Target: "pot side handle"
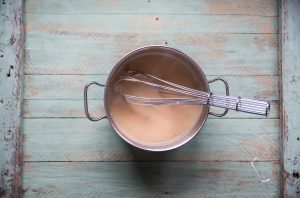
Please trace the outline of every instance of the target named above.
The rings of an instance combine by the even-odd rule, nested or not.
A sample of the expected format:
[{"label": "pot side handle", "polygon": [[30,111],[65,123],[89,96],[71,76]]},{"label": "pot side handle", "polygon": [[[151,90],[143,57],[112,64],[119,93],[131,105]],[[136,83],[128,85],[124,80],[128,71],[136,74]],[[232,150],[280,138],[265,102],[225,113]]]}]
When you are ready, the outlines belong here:
[{"label": "pot side handle", "polygon": [[[220,77],[213,79],[208,81],[208,83],[212,83],[216,81],[220,81],[224,83],[226,92],[226,96],[229,96],[229,87],[228,82],[224,79]],[[217,117],[222,117],[226,115],[228,113],[229,109],[225,108],[224,112],[223,113],[219,113],[209,112],[209,114]],[[209,98],[211,97],[212,93],[210,93]],[[210,102],[209,105],[211,105]]]},{"label": "pot side handle", "polygon": [[88,99],[87,94],[88,96],[88,90],[89,86],[94,85],[92,84],[97,85],[102,87],[106,87],[105,86],[104,84],[101,84],[95,81],[89,83],[85,86],[84,91],[84,106],[85,114],[88,119],[92,121],[98,121],[102,119],[107,117],[108,116],[97,117],[99,118],[93,117],[89,114],[88,105]]}]

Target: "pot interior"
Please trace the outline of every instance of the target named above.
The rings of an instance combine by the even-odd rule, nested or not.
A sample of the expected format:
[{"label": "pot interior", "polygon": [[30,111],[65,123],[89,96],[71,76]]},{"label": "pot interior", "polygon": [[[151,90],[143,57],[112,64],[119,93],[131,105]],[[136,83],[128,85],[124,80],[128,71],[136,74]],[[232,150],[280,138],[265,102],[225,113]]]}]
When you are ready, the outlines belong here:
[{"label": "pot interior", "polygon": [[[192,88],[205,91],[209,91],[208,83],[205,76],[197,64],[184,54],[174,49],[160,46],[151,46],[136,50],[125,57],[119,62],[113,70],[107,82],[105,97],[106,104],[105,105],[109,120],[116,132],[128,142],[137,147],[148,150],[157,151],[168,150],[180,146],[195,136],[205,122],[209,109],[207,105],[146,106],[142,106],[129,103],[115,90],[114,86],[116,81],[129,70],[133,70],[144,73],[150,74],[159,78]],[[136,95],[147,95],[147,89],[142,89],[140,85],[134,88]],[[159,92],[154,96],[159,97]]]}]

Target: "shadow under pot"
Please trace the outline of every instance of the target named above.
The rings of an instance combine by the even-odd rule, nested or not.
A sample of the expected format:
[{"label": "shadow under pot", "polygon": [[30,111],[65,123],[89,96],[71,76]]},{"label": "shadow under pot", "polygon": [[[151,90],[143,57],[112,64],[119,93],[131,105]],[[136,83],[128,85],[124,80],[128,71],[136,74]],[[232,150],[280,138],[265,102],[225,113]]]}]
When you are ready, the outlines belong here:
[{"label": "shadow under pot", "polygon": [[[106,85],[95,82],[91,82],[87,84],[84,90],[84,103],[85,113],[88,119],[92,121],[98,121],[106,117],[113,128],[123,140],[138,148],[150,151],[167,151],[178,147],[184,144],[193,138],[201,129],[204,125],[209,114],[219,117],[226,115],[229,109],[265,116],[268,116],[270,108],[269,102],[229,96],[229,90],[228,83],[222,78],[218,78],[208,81],[204,73],[196,62],[179,50],[163,46],[146,46],[138,49],[130,53],[120,60],[112,70],[107,80]],[[142,105],[131,102],[115,87],[124,78],[130,81],[138,82],[142,80],[135,77],[136,73],[143,77],[151,76],[163,81],[164,85],[163,87],[153,87],[152,81],[136,86],[128,86],[126,91],[130,92],[135,98],[162,98],[167,101],[164,97],[164,87],[170,88],[175,83],[175,90],[174,95],[183,96],[176,91],[188,91],[189,94],[197,94],[201,93],[201,102],[195,103],[185,101],[181,103],[155,105],[155,100],[146,100],[146,102],[152,101],[151,105]],[[98,118],[90,116],[88,109],[88,88],[92,85],[96,85],[104,87],[104,105],[106,116]],[[224,96],[213,94],[210,90],[209,84],[216,81],[224,82],[226,95]],[[224,112],[220,114],[214,113],[210,111],[210,106],[214,106],[224,108]],[[198,95],[192,95],[194,102],[194,98],[198,99]],[[172,94],[167,89],[169,95]],[[164,82],[171,83],[166,85]]]}]

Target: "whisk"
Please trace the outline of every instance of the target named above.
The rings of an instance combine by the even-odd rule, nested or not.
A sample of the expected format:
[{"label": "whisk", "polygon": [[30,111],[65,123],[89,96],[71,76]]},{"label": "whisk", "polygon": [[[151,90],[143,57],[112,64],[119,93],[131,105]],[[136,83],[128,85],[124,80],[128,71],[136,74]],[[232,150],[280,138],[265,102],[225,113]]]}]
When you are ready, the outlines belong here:
[{"label": "whisk", "polygon": [[[119,92],[124,98],[128,102],[132,104],[141,105],[151,106],[168,105],[207,105],[244,112],[254,114],[268,116],[270,109],[270,103],[266,101],[257,100],[242,98],[240,96],[236,97],[232,96],[223,96],[214,94],[211,92],[207,92],[194,89],[171,82],[157,77],[152,75],[130,70],[115,83],[115,90]],[[150,97],[143,95],[142,96],[131,94],[131,89],[128,88],[128,86],[124,86],[126,82],[131,84],[134,91],[134,86],[146,86],[154,89],[159,91],[161,97]],[[229,95],[229,91],[227,90],[227,95]],[[173,96],[171,97],[165,97],[167,96]],[[226,81],[221,79],[222,81]]]}]

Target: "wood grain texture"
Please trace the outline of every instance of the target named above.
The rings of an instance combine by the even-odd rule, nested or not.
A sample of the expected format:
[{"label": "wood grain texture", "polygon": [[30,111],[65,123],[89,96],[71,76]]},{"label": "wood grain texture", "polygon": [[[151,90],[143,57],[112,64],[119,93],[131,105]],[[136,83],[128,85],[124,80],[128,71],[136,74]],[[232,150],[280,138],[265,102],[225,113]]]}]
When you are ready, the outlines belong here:
[{"label": "wood grain texture", "polygon": [[142,15],[128,14],[105,14],[107,15],[91,14],[61,15],[46,14],[28,13],[25,14],[26,26],[26,30],[45,32],[59,35],[62,34],[67,34],[70,32],[77,33],[124,33],[128,32],[135,33],[155,32],[160,33],[184,32],[197,33],[270,33],[268,34],[278,33],[278,17],[267,17],[259,16],[239,15],[238,17],[233,15],[196,15],[192,16],[186,15],[164,15],[148,14]]},{"label": "wood grain texture", "polygon": [[0,169],[1,173],[0,182],[0,197],[19,197],[21,194],[21,166],[22,162],[21,153],[21,142],[22,138],[21,131],[21,115],[22,93],[23,67],[23,48],[24,44],[23,23],[23,2],[20,0],[13,0],[9,1],[3,0],[0,5],[0,87],[0,140],[0,155]]},{"label": "wood grain texture", "polygon": [[[24,99],[83,99],[83,89],[86,84],[91,81],[97,81],[101,83],[105,83],[108,76],[106,75],[25,75],[25,88]],[[245,97],[257,99],[270,100],[279,100],[278,86],[278,76],[227,76],[223,77],[228,81],[230,88],[231,95],[238,95]],[[104,89],[95,86],[90,88],[89,93],[89,99],[103,99]],[[212,83],[210,86],[212,92],[217,93],[224,94],[224,87],[220,84],[216,83]],[[208,79],[212,79],[218,76],[207,76]]]},{"label": "wood grain texture", "polygon": [[2,0],[0,7],[0,69],[0,124],[1,153],[0,160],[1,175],[0,182],[0,197],[19,197],[21,194],[21,165],[22,161],[21,156],[21,142],[22,138],[21,131],[21,105],[22,101],[23,59],[23,49],[24,39],[22,19],[23,17],[23,2],[19,0],[6,1]]},{"label": "wood grain texture", "polygon": [[[23,114],[25,118],[85,118],[83,103],[83,100],[24,100],[23,107]],[[104,104],[104,100],[89,100],[89,109],[90,113],[96,116],[101,116],[105,115]],[[230,111],[227,115],[220,119],[226,119],[233,118],[231,119],[242,118],[244,119],[249,118],[264,119],[265,117],[257,115],[252,114],[248,114],[234,111]],[[271,101],[271,110],[268,118],[272,119],[279,118],[279,101]],[[212,107],[212,109],[215,113],[217,110]],[[213,119],[217,117],[211,116],[210,119]]]},{"label": "wood grain texture", "polygon": [[191,0],[187,1],[183,4],[181,0],[170,1],[166,0],[156,1],[152,0],[121,0],[110,2],[100,2],[96,0],[77,1],[67,0],[62,1],[56,0],[41,1],[37,0],[28,0],[26,2],[25,13],[66,14],[89,14],[93,13],[104,14],[114,14],[118,13],[137,14],[178,14],[182,15],[186,14],[191,15],[201,15],[205,14],[210,15],[215,14],[248,15],[274,16],[278,16],[278,2],[275,0],[235,0],[233,4],[231,0]]},{"label": "wood grain texture", "polygon": [[282,176],[283,192],[283,196],[287,198],[298,197],[300,196],[300,142],[300,121],[299,123],[300,115],[300,93],[299,95],[300,79],[300,20],[299,14],[300,6],[300,1],[282,0],[281,17],[282,22],[281,26],[282,30],[281,35],[281,59],[282,63],[281,68],[281,85],[282,93],[281,98],[282,112],[282,122],[283,134],[282,132],[283,140],[283,171]]},{"label": "wood grain texture", "polygon": [[45,163],[25,163],[24,186],[26,192],[24,197],[41,197],[45,198],[50,197],[64,198],[75,197],[176,197],[195,197],[208,198],[217,197],[228,198],[237,197],[241,198],[248,197],[267,198],[276,197],[279,192],[279,164],[271,162],[258,162],[255,164],[258,170],[262,172],[265,177],[271,178],[271,182],[261,183],[254,171],[251,167],[249,162],[194,163],[154,162],[117,162],[111,163],[107,162],[67,163],[55,163],[47,162]]},{"label": "wood grain texture", "polygon": [[169,152],[164,152],[158,153],[141,151],[130,146],[121,139],[113,130],[107,120],[96,122],[91,122],[86,119],[24,119],[24,149],[25,161],[138,161],[147,161],[151,160],[166,161],[250,161],[256,156],[260,161],[273,161],[279,160],[279,119],[249,119],[211,119],[207,120],[206,125],[196,137],[190,142],[179,148]]},{"label": "wood grain texture", "polygon": [[[42,1],[28,0],[25,7],[26,43],[24,122],[24,159],[25,163],[24,182],[25,197],[205,197],[279,197],[279,181],[280,161],[278,105],[279,101],[278,42],[278,2],[274,0],[237,0],[233,3],[228,0],[195,0],[181,1],[131,0],[103,1],[89,0],[85,1],[57,0]],[[121,57],[136,48],[152,44],[158,44],[178,48],[193,58],[203,69],[210,79],[220,75],[229,81],[231,94],[272,101],[271,119],[233,112],[223,119],[209,119],[201,132],[192,141],[180,148],[166,153],[150,153],[135,149],[124,142],[113,130],[107,120],[91,122],[84,118],[82,104],[83,88],[86,83],[93,80],[105,83],[108,74]],[[96,114],[103,114],[103,89],[92,87],[90,93],[92,111]],[[258,157],[257,168],[264,176],[272,178],[270,182],[262,184],[249,163],[254,157]],[[211,85],[212,91],[223,95],[224,87],[220,84]]]},{"label": "wood grain texture", "polygon": [[181,50],[188,55],[198,63],[207,75],[278,75],[278,38],[277,34],[217,34],[183,33],[178,32],[170,33],[148,33],[113,33],[109,34],[105,33],[97,33],[89,32],[85,33],[67,32],[63,34],[54,34],[46,32],[28,30],[26,34],[25,50],[26,48],[25,74],[108,74],[116,63],[124,56],[131,51],[143,46],[156,44],[172,47]]}]

